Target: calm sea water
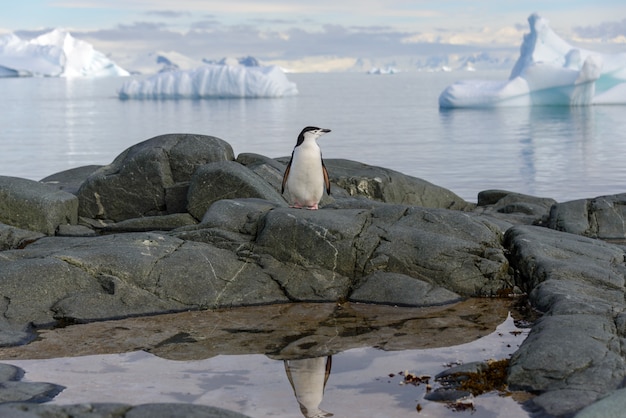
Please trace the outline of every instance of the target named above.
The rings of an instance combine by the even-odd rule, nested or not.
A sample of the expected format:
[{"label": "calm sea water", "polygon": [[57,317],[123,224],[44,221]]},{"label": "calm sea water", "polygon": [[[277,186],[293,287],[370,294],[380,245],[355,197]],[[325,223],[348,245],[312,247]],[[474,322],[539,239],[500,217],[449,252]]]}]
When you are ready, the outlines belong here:
[{"label": "calm sea water", "polygon": [[117,91],[125,79],[120,78],[76,80],[48,78],[0,79],[0,174],[37,180],[58,171],[89,164],[108,164],[127,147],[160,134],[179,132],[213,135],[228,141],[237,153],[251,152],[276,157],[290,154],[297,135],[304,126],[315,125],[333,130],[319,140],[325,158],[346,158],[395,169],[450,189],[469,201],[475,201],[478,191],[495,188],[554,198],[560,201],[626,192],[626,167],[622,160],[626,152],[625,106],[601,106],[580,108],[548,107],[440,111],[437,102],[439,93],[453,81],[469,78],[506,79],[507,72],[402,73],[391,75],[374,75],[350,73],[311,74],[289,74],[289,79],[297,83],[300,94],[294,97],[273,99],[178,100],[164,101],[119,101]]}]

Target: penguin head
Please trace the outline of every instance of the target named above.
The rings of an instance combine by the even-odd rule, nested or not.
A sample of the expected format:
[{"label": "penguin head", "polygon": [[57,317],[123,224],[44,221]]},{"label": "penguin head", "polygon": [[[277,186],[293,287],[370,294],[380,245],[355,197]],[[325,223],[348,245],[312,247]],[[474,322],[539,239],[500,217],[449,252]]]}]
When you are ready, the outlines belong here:
[{"label": "penguin head", "polygon": [[299,135],[296,146],[298,146],[303,143],[305,139],[315,140],[326,133],[331,132],[330,129],[321,128],[309,126],[303,129]]}]

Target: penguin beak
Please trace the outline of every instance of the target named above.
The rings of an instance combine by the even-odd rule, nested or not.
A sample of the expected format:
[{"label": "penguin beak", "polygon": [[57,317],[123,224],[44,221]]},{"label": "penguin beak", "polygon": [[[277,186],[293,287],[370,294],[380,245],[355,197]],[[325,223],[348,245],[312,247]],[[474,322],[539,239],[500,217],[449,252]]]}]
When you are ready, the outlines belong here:
[{"label": "penguin beak", "polygon": [[324,133],[328,133],[332,131],[330,129],[326,129],[324,128],[319,130],[321,131],[319,132]]}]

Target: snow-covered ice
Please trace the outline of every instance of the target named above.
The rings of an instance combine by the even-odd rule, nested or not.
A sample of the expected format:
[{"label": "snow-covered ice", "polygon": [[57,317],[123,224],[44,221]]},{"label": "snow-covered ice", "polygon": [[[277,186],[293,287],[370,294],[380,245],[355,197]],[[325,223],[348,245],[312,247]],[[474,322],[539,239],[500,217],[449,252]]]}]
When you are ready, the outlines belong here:
[{"label": "snow-covered ice", "polygon": [[40,76],[51,77],[91,77],[114,76],[129,76],[128,72],[113,62],[87,42],[75,39],[70,33],[56,29],[29,40],[25,40],[12,33],[0,36],[0,77]]},{"label": "snow-covered ice", "polygon": [[119,92],[119,99],[190,99],[213,98],[251,98],[292,96],[298,93],[295,83],[289,81],[283,71],[278,66],[263,66],[249,67],[238,65],[207,65],[192,70],[167,72],[157,74],[142,80],[133,79],[124,83]]},{"label": "snow-covered ice", "polygon": [[572,46],[551,30],[548,20],[533,13],[528,19],[531,31],[525,35],[520,50],[520,55],[507,81],[471,80],[459,81],[447,87],[439,96],[439,105],[443,108],[471,108],[509,106],[554,105],[576,106],[598,104],[626,104],[626,53],[614,54],[603,54]]}]

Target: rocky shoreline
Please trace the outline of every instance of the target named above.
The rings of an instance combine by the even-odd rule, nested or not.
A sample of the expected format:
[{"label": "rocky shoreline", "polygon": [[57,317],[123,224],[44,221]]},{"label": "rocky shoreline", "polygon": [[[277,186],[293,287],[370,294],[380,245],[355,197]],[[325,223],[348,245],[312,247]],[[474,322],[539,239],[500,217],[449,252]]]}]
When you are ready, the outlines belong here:
[{"label": "rocky shoreline", "polygon": [[[321,202],[321,211],[289,209],[279,191],[286,158],[273,159],[252,153],[235,156],[229,144],[219,138],[187,134],[169,134],[150,139],[124,150],[110,165],[82,167],[56,174],[38,182],[12,177],[0,178],[0,346],[16,346],[31,341],[37,328],[180,311],[281,303],[350,301],[407,306],[432,306],[452,303],[473,296],[502,296],[527,294],[531,305],[543,314],[511,361],[507,380],[510,388],[537,394],[527,405],[530,411],[546,416],[590,416],[598,410],[620,411],[626,401],[621,389],[626,371],[624,296],[626,221],[626,194],[562,202],[498,190],[480,192],[477,205],[465,201],[447,189],[394,171],[346,160],[326,160],[333,192]],[[65,407],[34,403],[54,395],[54,386],[17,400],[6,388],[19,382],[19,371],[3,373],[0,402],[31,401],[1,405],[0,409],[17,408],[29,416],[44,416],[46,409],[62,416],[106,416],[119,409],[119,416],[146,416],[150,406],[88,405]],[[211,415],[199,406],[197,416],[242,416],[224,411]]]}]

